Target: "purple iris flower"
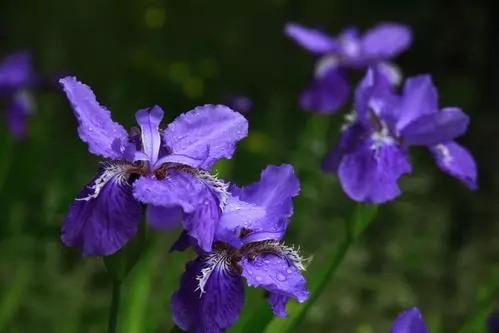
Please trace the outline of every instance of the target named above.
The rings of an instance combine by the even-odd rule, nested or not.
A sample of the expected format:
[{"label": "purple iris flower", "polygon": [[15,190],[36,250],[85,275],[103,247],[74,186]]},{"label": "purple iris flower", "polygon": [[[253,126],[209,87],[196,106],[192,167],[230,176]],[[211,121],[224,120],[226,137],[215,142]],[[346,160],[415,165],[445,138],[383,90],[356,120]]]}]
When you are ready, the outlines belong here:
[{"label": "purple iris flower", "polygon": [[399,314],[392,326],[390,333],[430,333],[426,325],[423,320],[422,316],[418,308],[413,307]]},{"label": "purple iris flower", "polygon": [[6,112],[5,116],[8,127],[11,132],[15,137],[20,138],[24,136],[26,132],[26,124],[28,116],[34,112],[35,106],[33,95],[31,90],[36,83],[37,79],[34,73],[31,56],[29,52],[25,51],[21,51],[8,55],[0,64],[0,98],[6,102]]},{"label": "purple iris flower", "polygon": [[295,23],[288,23],[285,27],[286,35],[310,52],[318,57],[315,67],[314,79],[300,96],[300,104],[303,109],[325,114],[329,114],[335,112],[345,104],[348,98],[350,90],[347,78],[347,69],[361,69],[370,66],[376,66],[387,75],[394,84],[400,82],[402,78],[399,69],[388,61],[397,56],[408,48],[412,42],[412,33],[409,27],[400,24],[388,23],[379,24],[361,35],[356,28],[348,28],[343,30],[336,39],[319,30],[308,28]]},{"label": "purple iris flower", "polygon": [[243,114],[248,114],[251,110],[253,105],[252,100],[248,97],[243,95],[237,94],[233,94],[227,96],[224,101],[224,104],[237,111]]},{"label": "purple iris flower", "polygon": [[349,123],[345,126],[338,142],[331,152],[323,159],[322,170],[337,174],[342,187],[348,196],[357,201],[372,203],[382,203],[393,199],[401,193],[397,184],[398,178],[412,171],[408,155],[408,146],[426,146],[432,153],[438,166],[445,172],[457,178],[472,190],[476,188],[477,169],[473,158],[465,148],[455,142],[455,138],[465,133],[470,119],[457,107],[446,107],[439,111],[437,91],[429,75],[415,76],[407,79],[401,95],[395,93],[391,84],[384,75],[375,69],[370,68],[356,90],[355,99],[355,111]]},{"label": "purple iris flower", "polygon": [[248,127],[246,119],[238,113],[223,105],[204,105],[179,116],[164,130],[158,129],[164,113],[159,106],[137,111],[135,116],[139,127],[129,133],[119,124],[112,121],[110,112],[98,103],[91,89],[73,77],[63,77],[60,82],[71,104],[79,124],[78,133],[83,142],[87,142],[90,153],[110,159],[101,164],[97,175],[79,194],[70,209],[62,230],[62,240],[66,245],[81,247],[84,255],[109,255],[117,251],[136,234],[145,203],[148,222],[159,228],[172,228],[181,222],[187,233],[195,239],[203,250],[210,252],[215,233],[215,229],[226,201],[228,185],[208,172],[211,167],[219,158],[231,158],[237,142],[247,135]]},{"label": "purple iris flower", "polygon": [[172,295],[171,306],[174,322],[183,330],[197,332],[224,332],[237,321],[244,302],[244,279],[251,287],[262,287],[269,292],[268,301],[275,315],[281,317],[286,316],[285,307],[289,298],[294,298],[299,302],[304,302],[310,294],[305,286],[306,282],[301,273],[304,268],[303,260],[296,250],[283,244],[281,240],[287,227],[288,219],[292,214],[292,197],[299,193],[299,183],[291,165],[268,166],[262,173],[260,181],[242,188],[233,187],[218,227],[215,241],[212,252],[207,252],[197,249],[199,256],[194,260],[186,264],[185,271],[181,278],[180,288]]},{"label": "purple iris flower", "polygon": [[499,333],[499,313],[495,312],[496,313],[492,313],[487,319],[486,324],[487,328],[490,333]]}]

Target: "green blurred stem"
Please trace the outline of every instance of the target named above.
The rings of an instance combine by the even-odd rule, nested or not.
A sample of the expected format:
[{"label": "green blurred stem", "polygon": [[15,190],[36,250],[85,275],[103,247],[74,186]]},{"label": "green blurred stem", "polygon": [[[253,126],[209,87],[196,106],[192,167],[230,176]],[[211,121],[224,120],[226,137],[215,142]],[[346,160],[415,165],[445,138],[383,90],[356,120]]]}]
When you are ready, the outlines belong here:
[{"label": "green blurred stem", "polygon": [[108,328],[107,333],[116,333],[117,331],[118,314],[119,314],[121,299],[121,282],[117,279],[113,279],[112,290],[112,295],[111,306],[109,315]]}]

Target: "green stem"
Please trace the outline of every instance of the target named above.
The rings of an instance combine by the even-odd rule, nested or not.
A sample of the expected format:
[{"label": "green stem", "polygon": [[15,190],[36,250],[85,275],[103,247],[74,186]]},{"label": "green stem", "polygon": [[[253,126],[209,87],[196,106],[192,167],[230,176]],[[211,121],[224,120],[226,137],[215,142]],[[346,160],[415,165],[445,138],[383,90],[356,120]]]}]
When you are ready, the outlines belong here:
[{"label": "green stem", "polygon": [[113,279],[112,290],[112,295],[111,306],[109,315],[108,328],[107,333],[117,333],[117,327],[118,317],[121,300],[121,281],[117,280],[118,279]]}]

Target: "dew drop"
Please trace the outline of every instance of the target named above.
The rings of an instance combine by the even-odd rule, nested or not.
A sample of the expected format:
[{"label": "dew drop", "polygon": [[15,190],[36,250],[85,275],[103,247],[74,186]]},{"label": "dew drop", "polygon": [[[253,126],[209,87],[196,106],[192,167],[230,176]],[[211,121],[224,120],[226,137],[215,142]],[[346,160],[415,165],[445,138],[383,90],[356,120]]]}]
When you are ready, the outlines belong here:
[{"label": "dew drop", "polygon": [[261,276],[257,276],[255,277],[256,281],[261,282],[263,280]]},{"label": "dew drop", "polygon": [[285,271],[289,274],[293,273],[291,272],[293,271],[289,268]]},{"label": "dew drop", "polygon": [[88,131],[92,132],[93,130],[93,128],[92,127],[88,127]]},{"label": "dew drop", "polygon": [[270,264],[270,261],[268,260],[264,260],[265,265],[266,264]]},{"label": "dew drop", "polygon": [[276,277],[277,279],[277,280],[281,281],[281,282],[286,280],[286,278],[283,274],[279,273],[278,273]]}]

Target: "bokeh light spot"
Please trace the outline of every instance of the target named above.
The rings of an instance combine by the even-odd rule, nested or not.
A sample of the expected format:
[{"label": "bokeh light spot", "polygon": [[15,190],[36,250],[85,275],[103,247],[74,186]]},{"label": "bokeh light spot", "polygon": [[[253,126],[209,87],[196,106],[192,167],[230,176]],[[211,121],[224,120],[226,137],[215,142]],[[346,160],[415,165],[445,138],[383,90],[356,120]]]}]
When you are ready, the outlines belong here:
[{"label": "bokeh light spot", "polygon": [[374,333],[374,332],[373,328],[370,325],[363,323],[357,327],[357,333]]},{"label": "bokeh light spot", "polygon": [[252,131],[247,138],[243,142],[245,147],[248,151],[253,153],[264,154],[268,152],[269,145],[270,145],[269,141],[269,137],[264,133],[259,131]]},{"label": "bokeh light spot", "polygon": [[183,82],[183,91],[187,97],[191,98],[192,99],[196,99],[202,96],[204,91],[204,84],[202,80],[198,78],[189,78]]},{"label": "bokeh light spot", "polygon": [[202,59],[199,64],[199,71],[201,76],[205,78],[213,78],[217,76],[219,72],[219,67],[217,62],[213,59]]},{"label": "bokeh light spot", "polygon": [[155,6],[151,6],[147,8],[144,16],[145,24],[150,28],[158,29],[163,27],[165,22],[165,12],[163,8]]},{"label": "bokeh light spot", "polygon": [[188,63],[184,62],[175,62],[169,65],[169,76],[171,80],[178,82],[183,82],[187,80],[189,78],[190,74],[190,67]]}]

